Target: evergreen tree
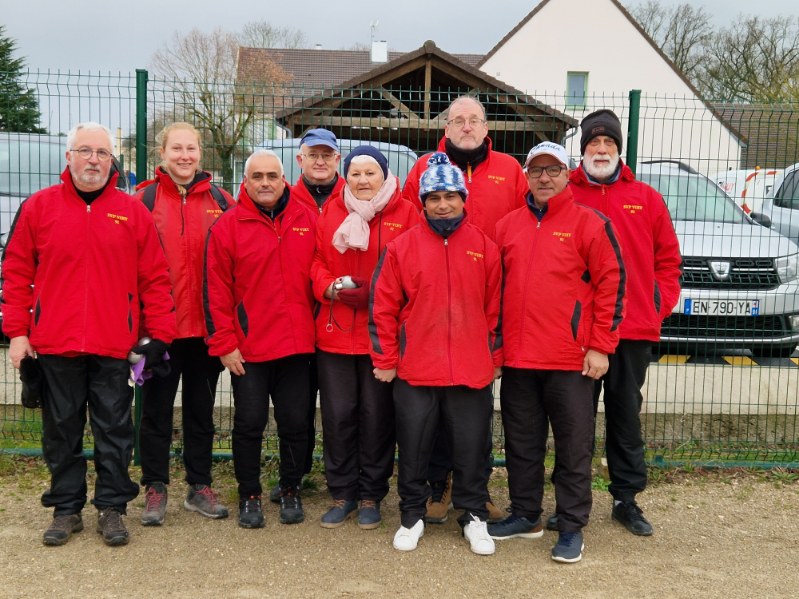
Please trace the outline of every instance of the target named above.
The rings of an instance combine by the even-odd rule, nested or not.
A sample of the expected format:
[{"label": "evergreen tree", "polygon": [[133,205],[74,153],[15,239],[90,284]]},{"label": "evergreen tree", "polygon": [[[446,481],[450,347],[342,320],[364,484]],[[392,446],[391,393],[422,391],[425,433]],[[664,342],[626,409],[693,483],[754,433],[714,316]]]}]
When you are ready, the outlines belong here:
[{"label": "evergreen tree", "polygon": [[24,60],[20,58],[14,58],[15,41],[5,35],[5,26],[0,25],[0,131],[26,132],[33,133],[46,133],[45,129],[39,127],[41,115],[38,108],[38,101],[32,89],[27,89],[21,81],[22,71],[24,67]]}]

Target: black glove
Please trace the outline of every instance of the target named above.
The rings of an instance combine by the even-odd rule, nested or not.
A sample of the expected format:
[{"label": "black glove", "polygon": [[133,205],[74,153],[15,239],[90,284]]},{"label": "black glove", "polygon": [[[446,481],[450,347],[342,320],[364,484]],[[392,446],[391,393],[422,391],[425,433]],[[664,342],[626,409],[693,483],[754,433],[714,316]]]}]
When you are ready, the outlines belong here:
[{"label": "black glove", "polygon": [[153,339],[146,343],[140,343],[133,347],[131,351],[144,357],[146,361],[145,365],[147,369],[152,369],[164,363],[164,354],[168,349],[168,345],[164,342],[157,339]]},{"label": "black glove", "polygon": [[363,309],[368,307],[369,297],[369,286],[367,280],[357,277],[352,277],[353,282],[358,286],[355,288],[337,290],[337,296],[338,300],[351,307],[358,309]]}]

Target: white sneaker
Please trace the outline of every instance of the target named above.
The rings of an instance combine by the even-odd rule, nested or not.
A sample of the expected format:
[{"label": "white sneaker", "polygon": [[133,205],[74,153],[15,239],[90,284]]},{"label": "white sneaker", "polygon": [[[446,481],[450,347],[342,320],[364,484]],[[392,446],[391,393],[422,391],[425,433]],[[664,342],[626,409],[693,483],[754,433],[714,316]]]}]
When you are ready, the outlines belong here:
[{"label": "white sneaker", "polygon": [[393,547],[400,551],[411,551],[416,549],[419,539],[424,535],[424,521],[421,519],[410,528],[408,528],[401,526],[396,533],[393,540]]},{"label": "white sneaker", "polygon": [[465,525],[463,529],[464,536],[470,543],[470,547],[472,552],[479,555],[493,555],[495,552],[495,543],[488,533],[487,528],[487,523],[472,515],[473,520]]}]

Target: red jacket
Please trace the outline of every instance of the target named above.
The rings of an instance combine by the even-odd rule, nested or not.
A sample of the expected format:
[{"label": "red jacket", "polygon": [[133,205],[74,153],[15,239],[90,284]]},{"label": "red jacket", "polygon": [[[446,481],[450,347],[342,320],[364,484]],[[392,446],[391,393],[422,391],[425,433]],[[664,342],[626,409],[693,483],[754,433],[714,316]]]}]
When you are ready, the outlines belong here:
[{"label": "red jacket", "polygon": [[368,314],[366,309],[355,309],[340,302],[334,302],[331,316],[331,301],[324,297],[324,292],[336,278],[346,275],[356,276],[370,282],[379,257],[389,242],[419,223],[421,219],[417,208],[402,198],[399,188],[384,209],[370,221],[369,248],[365,251],[349,249],[342,254],[332,244],[333,235],[349,213],[344,203],[343,192],[326,202],[317,224],[316,251],[311,271],[315,298],[322,304],[316,319],[316,343],[318,348],[328,352],[344,354],[368,354],[370,345],[367,327]]},{"label": "red jacket", "polygon": [[[211,175],[204,172],[205,178],[192,185],[187,194],[175,184],[166,171],[159,167],[156,171],[155,179],[143,183],[140,190],[157,183],[155,199],[152,211],[153,219],[168,262],[171,287],[176,309],[177,329],[177,338],[203,337],[207,336],[202,303],[202,282],[205,245],[208,229],[223,212],[210,191]],[[234,199],[226,192],[222,191],[230,206],[234,205]],[[138,199],[142,198],[144,190],[137,194]]]},{"label": "red jacket", "polygon": [[570,176],[572,190],[576,201],[600,211],[611,219],[622,247],[627,274],[626,313],[620,331],[621,339],[658,341],[660,337],[661,323],[669,315],[679,299],[682,270],[682,261],[677,237],[667,207],[660,194],[650,186],[635,179],[631,170],[623,164],[620,177],[615,183],[604,185],[589,182],[581,165]]},{"label": "red jacket", "polygon": [[339,195],[346,182],[342,176],[338,176],[337,181],[330,195],[321,208],[319,208],[314,198],[311,194],[301,174],[292,188],[292,197],[312,209],[321,213],[325,205],[331,200]]},{"label": "red jacket", "polygon": [[466,221],[446,241],[423,222],[389,244],[374,273],[369,328],[372,342],[371,354],[374,365],[382,369],[397,368],[397,375],[412,386],[448,386],[463,385],[473,388],[483,388],[492,382],[494,369],[502,364],[502,339],[498,333],[500,304],[501,262],[497,246],[478,228]]},{"label": "red jacket", "polygon": [[274,222],[258,209],[242,184],[237,205],[221,216],[209,231],[206,257],[205,304],[209,354],[222,357],[238,348],[246,361],[261,362],[301,353],[313,353],[314,347],[313,301],[310,280],[310,267],[313,256],[317,214],[291,198]]},{"label": "red jacket", "polygon": [[89,205],[78,195],[68,168],[61,175],[62,183],[37,192],[22,204],[17,215],[3,258],[3,330],[8,337],[29,336],[33,349],[43,354],[68,355],[90,354],[124,359],[138,339],[140,319],[153,337],[169,343],[175,335],[174,305],[170,292],[166,261],[150,213],[142,203],[115,188],[115,173],[101,195]]},{"label": "red jacket", "polygon": [[497,240],[502,256],[504,269],[502,326],[505,365],[518,368],[557,370],[582,370],[586,350],[591,349],[607,354],[613,353],[618,342],[625,290],[625,274],[621,251],[609,220],[593,210],[575,203],[569,185],[562,192],[549,200],[547,210],[540,222],[528,206],[513,212],[497,223]]},{"label": "red jacket", "polygon": [[[526,178],[519,164],[512,156],[492,150],[492,141],[487,136],[488,152],[486,160],[478,165],[474,171],[464,173],[465,181],[469,193],[466,205],[470,222],[486,233],[491,239],[495,239],[495,225],[503,217],[510,212],[525,205],[525,197],[529,190]],[[421,208],[422,204],[419,198],[419,184],[420,178],[427,168],[427,162],[431,154],[426,154],[417,160],[408,175],[403,190],[403,197]],[[446,137],[441,138],[438,148],[438,152],[446,152]]]}]

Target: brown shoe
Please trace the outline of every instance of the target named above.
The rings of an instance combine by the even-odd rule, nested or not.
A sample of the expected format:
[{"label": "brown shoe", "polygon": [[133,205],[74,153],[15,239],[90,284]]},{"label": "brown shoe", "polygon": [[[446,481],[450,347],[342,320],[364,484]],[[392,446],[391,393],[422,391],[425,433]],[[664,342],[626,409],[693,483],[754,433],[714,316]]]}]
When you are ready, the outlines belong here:
[{"label": "brown shoe", "polygon": [[83,524],[81,514],[74,514],[54,516],[53,521],[43,535],[43,544],[49,546],[60,546],[67,543],[73,533],[83,531]]},{"label": "brown shoe", "polygon": [[430,523],[441,524],[446,522],[448,518],[448,513],[451,506],[452,492],[452,474],[450,471],[443,486],[439,485],[434,486],[432,494],[427,503],[425,519],[425,523]]},{"label": "brown shoe", "polygon": [[115,508],[111,507],[100,511],[98,521],[97,532],[101,534],[105,543],[110,546],[126,545],[129,541],[128,532],[122,520],[122,514]]},{"label": "brown shoe", "polygon": [[486,503],[486,507],[488,511],[488,523],[496,523],[502,521],[507,515],[507,514],[494,505],[491,500]]}]

